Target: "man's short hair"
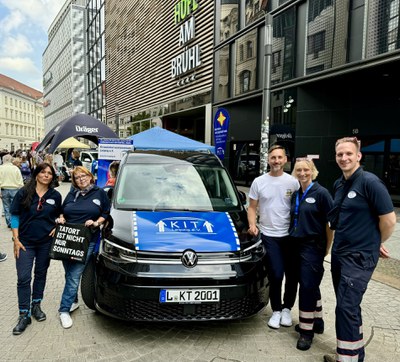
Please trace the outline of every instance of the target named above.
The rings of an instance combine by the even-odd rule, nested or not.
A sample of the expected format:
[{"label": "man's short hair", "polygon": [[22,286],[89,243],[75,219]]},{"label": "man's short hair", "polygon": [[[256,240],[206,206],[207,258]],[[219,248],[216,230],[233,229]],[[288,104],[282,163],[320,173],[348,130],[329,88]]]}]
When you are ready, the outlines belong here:
[{"label": "man's short hair", "polygon": [[343,137],[345,138],[338,139],[335,144],[335,151],[337,147],[340,144],[349,142],[354,144],[356,146],[357,152],[360,152],[361,146],[361,141],[356,138],[358,137]]},{"label": "man's short hair", "polygon": [[275,144],[276,145],[271,146],[268,151],[268,153],[270,153],[275,150],[278,149],[280,149],[284,151],[285,157],[286,155],[286,150],[284,146]]}]

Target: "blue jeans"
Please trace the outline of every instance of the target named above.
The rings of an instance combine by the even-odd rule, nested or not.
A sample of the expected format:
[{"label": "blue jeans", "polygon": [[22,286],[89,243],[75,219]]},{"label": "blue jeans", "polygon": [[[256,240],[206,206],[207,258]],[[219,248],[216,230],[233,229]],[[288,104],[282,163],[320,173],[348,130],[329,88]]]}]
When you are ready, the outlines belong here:
[{"label": "blue jeans", "polygon": [[[50,262],[49,253],[51,242],[32,246],[29,245],[25,245],[26,251],[20,250],[19,258],[16,259],[17,279],[18,277],[17,283],[18,303],[20,312],[29,312],[31,304],[31,293],[32,295],[32,301],[41,301],[43,298],[44,290],[46,282],[47,272]],[[32,289],[31,291],[32,270],[35,262],[34,271],[34,279]]]},{"label": "blue jeans", "polygon": [[88,263],[93,253],[95,245],[95,242],[90,242],[86,262],[85,264],[77,262],[71,261],[63,261],[63,264],[65,272],[65,285],[60,304],[59,312],[69,312],[72,304],[73,304],[76,298],[78,291],[81,276],[87,263]]},{"label": "blue jeans", "polygon": [[3,206],[6,222],[8,227],[11,227],[11,219],[10,208],[13,200],[15,196],[19,189],[2,189],[1,192],[2,196],[2,200]]}]

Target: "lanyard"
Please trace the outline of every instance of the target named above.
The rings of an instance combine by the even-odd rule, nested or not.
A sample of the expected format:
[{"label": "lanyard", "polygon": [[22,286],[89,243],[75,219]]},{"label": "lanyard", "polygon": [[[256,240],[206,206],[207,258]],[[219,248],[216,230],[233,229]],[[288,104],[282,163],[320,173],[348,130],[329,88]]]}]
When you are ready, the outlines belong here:
[{"label": "lanyard", "polygon": [[296,199],[296,201],[294,213],[294,227],[296,228],[298,224],[298,222],[299,208],[302,201],[303,201],[311,187],[313,186],[313,182],[312,181],[303,194],[300,200],[299,199],[299,192],[297,192]]}]

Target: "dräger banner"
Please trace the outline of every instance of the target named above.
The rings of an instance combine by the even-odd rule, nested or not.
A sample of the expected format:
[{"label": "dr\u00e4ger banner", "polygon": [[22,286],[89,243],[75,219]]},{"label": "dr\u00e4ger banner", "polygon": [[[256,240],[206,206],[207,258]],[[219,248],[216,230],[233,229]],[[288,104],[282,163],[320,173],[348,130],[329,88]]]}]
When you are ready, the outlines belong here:
[{"label": "dr\u00e4ger banner", "polygon": [[158,212],[138,211],[133,213],[133,234],[136,249],[146,251],[158,251],[181,252],[187,249],[192,249],[197,252],[236,251],[240,250],[240,242],[233,222],[228,213],[220,212]]},{"label": "dr\u00e4ger banner", "polygon": [[50,258],[58,260],[76,261],[81,263],[85,263],[89,244],[91,236],[90,230],[82,224],[70,224],[67,223],[63,224],[58,224],[56,228],[49,254]]},{"label": "dr\u00e4ger banner", "polygon": [[214,134],[215,150],[218,157],[222,160],[224,159],[226,143],[228,132],[229,127],[230,119],[229,113],[223,108],[219,108],[216,113],[214,117]]}]

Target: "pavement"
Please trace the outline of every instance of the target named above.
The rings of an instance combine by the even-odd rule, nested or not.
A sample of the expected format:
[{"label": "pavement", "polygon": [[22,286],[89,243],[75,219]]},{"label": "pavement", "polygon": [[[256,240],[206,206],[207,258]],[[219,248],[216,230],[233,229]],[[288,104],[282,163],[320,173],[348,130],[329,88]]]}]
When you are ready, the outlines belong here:
[{"label": "pavement", "polygon": [[[47,313],[47,321],[40,322],[34,321],[21,336],[12,336],[12,330],[16,323],[18,314],[15,264],[12,254],[11,232],[5,227],[4,218],[0,225],[0,251],[8,253],[8,259],[0,264],[0,361],[166,361],[224,362],[229,361],[277,361],[304,362],[323,361],[323,354],[334,353],[336,344],[334,321],[335,298],[331,281],[329,257],[325,262],[325,273],[321,285],[325,331],[323,335],[316,335],[311,349],[303,352],[296,349],[297,334],[293,326],[276,330],[268,328],[266,323],[272,311],[269,306],[256,316],[240,321],[208,322],[204,323],[133,323],[116,320],[102,315],[91,310],[81,304],[80,308],[72,314],[74,325],[69,329],[63,329],[60,324],[57,311],[64,283],[64,275],[61,263],[57,261],[52,261],[49,269],[44,299],[42,303],[43,310]],[[398,222],[394,234],[386,244],[393,257],[388,262],[381,260],[377,269],[383,276],[374,277],[370,283],[362,304],[364,337],[366,342],[366,361],[392,362],[400,360],[400,290],[398,282],[400,275],[398,265],[400,258],[400,223]],[[69,189],[70,183],[63,183],[59,189],[64,196]],[[296,305],[293,309],[294,324],[298,323],[298,310]]]}]

